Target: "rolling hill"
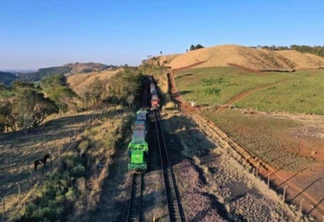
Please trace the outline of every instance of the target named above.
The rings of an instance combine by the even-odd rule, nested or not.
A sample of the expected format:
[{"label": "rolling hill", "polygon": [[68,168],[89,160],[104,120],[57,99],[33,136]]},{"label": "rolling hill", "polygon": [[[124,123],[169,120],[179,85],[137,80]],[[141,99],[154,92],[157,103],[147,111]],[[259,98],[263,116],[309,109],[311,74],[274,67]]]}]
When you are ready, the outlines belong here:
[{"label": "rolling hill", "polygon": [[106,80],[118,73],[121,69],[116,69],[118,70],[104,70],[99,72],[83,73],[76,75],[72,75],[67,77],[67,81],[72,89],[80,96],[82,96],[85,94],[84,93],[91,83],[97,78],[98,78],[101,80]]},{"label": "rolling hill", "polygon": [[195,67],[212,67],[229,66],[229,64],[233,64],[260,71],[286,71],[290,72],[295,70],[304,69],[316,69],[324,67],[324,58],[314,55],[306,53],[302,53],[292,50],[275,51],[264,49],[259,49],[236,45],[220,45],[218,46],[204,48],[187,52],[182,54],[175,54],[158,57],[159,63],[173,68],[171,69],[176,69],[192,65],[199,62],[201,63]]},{"label": "rolling hill", "polygon": [[12,82],[18,78],[16,75],[8,72],[1,72],[0,70],[0,83],[2,82],[3,84],[7,86],[11,84]]},{"label": "rolling hill", "polygon": [[19,75],[19,79],[26,81],[38,81],[47,76],[54,74],[63,74],[67,76],[68,76],[81,73],[86,73],[97,72],[110,68],[115,68],[115,66],[110,65],[110,66],[99,63],[70,63],[62,66],[43,68],[42,68],[35,72],[25,73],[20,73]]}]

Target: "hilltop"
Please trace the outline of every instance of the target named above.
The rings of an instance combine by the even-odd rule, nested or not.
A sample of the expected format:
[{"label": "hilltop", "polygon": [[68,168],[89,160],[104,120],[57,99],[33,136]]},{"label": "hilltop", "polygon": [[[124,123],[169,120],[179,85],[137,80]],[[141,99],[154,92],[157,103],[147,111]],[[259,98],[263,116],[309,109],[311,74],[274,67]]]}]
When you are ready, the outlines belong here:
[{"label": "hilltop", "polygon": [[83,73],[81,73],[77,75],[72,75],[67,77],[67,81],[72,89],[80,96],[84,96],[83,95],[86,90],[94,81],[97,77],[100,80],[107,80],[119,72],[122,69],[110,70],[106,70],[108,69],[101,71],[97,72]]},{"label": "hilltop", "polygon": [[49,76],[53,74],[63,74],[67,76],[82,73],[98,72],[107,69],[111,69],[116,68],[116,66],[110,65],[109,66],[104,64],[98,63],[70,63],[65,65],[61,66],[42,68],[36,71],[37,72],[21,73],[18,75],[20,79],[26,81],[38,81],[45,77]]},{"label": "hilltop", "polygon": [[248,47],[236,45],[221,45],[199,49],[180,54],[176,54],[161,56],[156,58],[156,62],[175,69],[198,64],[196,67],[215,67],[228,66],[231,64],[245,67],[259,71],[286,71],[290,72],[295,70],[304,69],[315,69],[324,68],[324,58],[307,53],[303,53],[293,50],[282,50],[276,51],[265,49]]}]

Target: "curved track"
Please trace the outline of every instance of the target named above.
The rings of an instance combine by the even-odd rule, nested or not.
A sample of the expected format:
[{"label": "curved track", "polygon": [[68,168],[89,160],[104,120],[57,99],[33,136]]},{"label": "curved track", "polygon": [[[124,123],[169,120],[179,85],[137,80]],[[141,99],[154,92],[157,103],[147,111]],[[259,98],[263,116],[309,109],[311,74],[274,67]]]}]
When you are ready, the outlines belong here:
[{"label": "curved track", "polygon": [[167,152],[166,145],[163,132],[162,122],[159,111],[155,109],[154,114],[155,112],[155,123],[157,134],[157,138],[160,155],[162,169],[163,171],[163,176],[165,187],[166,196],[168,205],[169,220],[172,221],[185,221],[184,219],[184,215],[183,211],[181,207],[179,195],[178,191],[175,185],[175,180],[171,165],[169,161],[168,153]]}]

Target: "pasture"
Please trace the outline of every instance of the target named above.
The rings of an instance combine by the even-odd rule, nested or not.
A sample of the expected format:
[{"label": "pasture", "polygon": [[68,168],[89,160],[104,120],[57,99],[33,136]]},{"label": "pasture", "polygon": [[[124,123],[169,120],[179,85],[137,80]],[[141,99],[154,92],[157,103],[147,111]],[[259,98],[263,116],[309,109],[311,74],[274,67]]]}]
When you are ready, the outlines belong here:
[{"label": "pasture", "polygon": [[178,89],[183,98],[187,101],[195,101],[197,105],[203,105],[216,104],[221,105],[230,103],[242,108],[253,108],[262,111],[300,113],[304,113],[322,115],[324,114],[324,98],[321,94],[321,91],[324,87],[324,70],[304,70],[291,73],[283,72],[267,72],[261,75],[247,71],[238,69],[234,67],[217,67],[213,68],[198,68],[182,71],[177,73],[175,78]]},{"label": "pasture", "polygon": [[[108,173],[108,166],[111,162],[111,156],[115,153],[116,142],[125,141],[124,128],[129,128],[130,112],[122,112],[117,109],[113,108],[101,113],[92,111],[69,115],[53,117],[44,124],[34,128],[26,135],[21,131],[5,133],[0,135],[0,159],[1,163],[0,172],[0,198],[5,198],[5,218],[26,221],[37,220],[41,218],[50,220],[59,219],[65,222],[67,217],[85,217],[90,210],[96,207],[95,201],[88,201],[86,205],[82,204],[85,199],[98,199],[101,194],[101,186]],[[39,165],[37,171],[34,170],[34,162],[48,152],[52,152],[52,161],[47,159],[47,167],[43,172],[43,164]],[[21,195],[18,194],[18,184],[20,184]]]}]

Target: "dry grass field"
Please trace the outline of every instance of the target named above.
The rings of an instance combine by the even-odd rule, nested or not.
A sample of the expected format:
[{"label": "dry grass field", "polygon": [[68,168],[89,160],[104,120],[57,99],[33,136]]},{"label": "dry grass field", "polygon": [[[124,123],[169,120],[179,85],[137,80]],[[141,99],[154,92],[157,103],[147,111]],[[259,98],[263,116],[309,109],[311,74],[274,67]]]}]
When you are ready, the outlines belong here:
[{"label": "dry grass field", "polygon": [[[73,212],[69,212],[69,218],[73,221],[83,218],[89,217],[92,211],[98,207],[99,200],[103,194],[103,188],[104,180],[108,177],[112,160],[112,156],[116,151],[116,143],[120,143],[120,140],[125,141],[123,128],[127,128],[132,113],[118,111],[113,108],[99,114],[94,112],[89,112],[72,115],[58,116],[48,121],[44,124],[34,129],[26,135],[22,132],[7,133],[0,135],[0,160],[1,164],[0,173],[1,184],[0,185],[0,194],[1,198],[5,198],[5,206],[6,218],[17,219],[21,216],[26,214],[34,217],[59,218],[66,220],[64,208],[69,209],[73,209]],[[71,177],[69,174],[74,175],[69,179],[77,178],[77,181],[85,181],[76,185],[70,186],[67,193],[58,195],[54,199],[48,196],[52,185],[57,186],[65,181],[65,177]],[[52,152],[52,163],[50,158],[47,163],[47,168],[43,171],[43,165],[39,165],[37,171],[34,171],[34,161],[48,152]],[[68,199],[73,195],[73,206],[69,205],[65,205],[58,199],[62,196]],[[19,203],[18,194],[18,182],[21,187],[21,203]],[[62,166],[71,166],[71,170],[62,172]],[[82,173],[86,169],[86,174],[82,177],[78,178],[76,172]],[[50,214],[46,207],[49,203],[52,207]]]},{"label": "dry grass field", "polygon": [[257,49],[236,45],[221,45],[217,46],[204,48],[187,52],[187,53],[163,56],[160,57],[160,65],[167,61],[166,66],[170,66],[175,69],[191,65],[204,60],[204,63],[196,67],[211,67],[228,66],[229,63],[235,64],[261,71],[291,71],[300,69],[315,68],[319,68],[324,67],[324,58],[317,56],[298,52],[293,50],[283,51],[274,51],[263,49]]},{"label": "dry grass field", "polygon": [[71,87],[79,96],[83,96],[84,93],[89,85],[97,78],[98,78],[101,80],[107,80],[118,73],[121,70],[113,70],[115,71],[109,70],[102,70],[104,71],[87,73],[82,74],[72,75],[67,78],[67,81]]},{"label": "dry grass field", "polygon": [[295,69],[297,70],[302,69],[316,69],[320,67],[324,67],[324,59],[321,57],[317,56],[313,54],[307,53],[303,53],[293,50],[278,50],[280,51],[276,51],[276,53],[281,55],[287,58],[295,63],[296,65]]}]

